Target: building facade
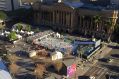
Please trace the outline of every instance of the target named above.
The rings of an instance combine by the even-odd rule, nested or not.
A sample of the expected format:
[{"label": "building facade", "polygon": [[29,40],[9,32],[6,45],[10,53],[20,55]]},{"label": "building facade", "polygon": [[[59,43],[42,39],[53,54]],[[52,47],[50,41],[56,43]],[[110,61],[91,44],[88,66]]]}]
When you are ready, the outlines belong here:
[{"label": "building facade", "polygon": [[51,58],[53,62],[55,60],[62,59],[63,58],[63,54],[61,52],[57,51],[55,51],[55,52],[51,54]]},{"label": "building facade", "polygon": [[[0,10],[4,10],[4,11],[13,11],[13,10],[19,9],[19,8],[27,8],[28,7],[29,8],[30,7],[30,3],[33,3],[34,1],[38,1],[38,0],[29,1],[29,0],[0,0]],[[24,4],[24,1],[25,3],[29,3],[29,4]],[[40,0],[39,0],[40,1]]]},{"label": "building facade", "polygon": [[118,11],[114,10],[105,9],[101,7],[98,7],[90,5],[89,6],[84,4],[80,3],[67,2],[55,3],[51,5],[44,4],[36,2],[33,6],[34,14],[34,21],[36,24],[49,26],[55,30],[57,30],[72,33],[72,32],[76,32],[83,35],[94,36],[106,40],[111,37],[112,33],[114,29],[114,24],[115,26],[118,16]]}]

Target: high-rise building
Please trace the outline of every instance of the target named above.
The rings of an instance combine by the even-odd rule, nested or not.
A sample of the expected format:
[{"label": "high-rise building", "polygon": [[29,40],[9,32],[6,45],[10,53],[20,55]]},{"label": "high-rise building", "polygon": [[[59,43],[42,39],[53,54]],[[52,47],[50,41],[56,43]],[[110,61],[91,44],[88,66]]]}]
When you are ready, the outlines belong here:
[{"label": "high-rise building", "polygon": [[[39,0],[0,0],[0,10],[9,11],[15,10],[21,8],[29,8],[32,2],[33,3],[37,1],[41,1]],[[48,0],[46,0],[46,1],[47,1]]]},{"label": "high-rise building", "polygon": [[9,11],[16,9],[18,9],[20,5],[20,0],[0,0],[0,10]]},{"label": "high-rise building", "polygon": [[119,0],[110,0],[110,3],[114,8],[119,10]]}]

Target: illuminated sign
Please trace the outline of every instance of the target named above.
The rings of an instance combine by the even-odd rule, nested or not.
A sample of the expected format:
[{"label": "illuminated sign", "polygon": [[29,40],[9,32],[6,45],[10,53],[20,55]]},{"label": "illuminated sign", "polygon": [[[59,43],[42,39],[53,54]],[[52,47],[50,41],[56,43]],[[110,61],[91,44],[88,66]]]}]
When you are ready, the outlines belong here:
[{"label": "illuminated sign", "polygon": [[74,74],[76,71],[76,64],[72,64],[71,66],[67,67],[67,77],[71,77],[73,74],[74,76]]}]

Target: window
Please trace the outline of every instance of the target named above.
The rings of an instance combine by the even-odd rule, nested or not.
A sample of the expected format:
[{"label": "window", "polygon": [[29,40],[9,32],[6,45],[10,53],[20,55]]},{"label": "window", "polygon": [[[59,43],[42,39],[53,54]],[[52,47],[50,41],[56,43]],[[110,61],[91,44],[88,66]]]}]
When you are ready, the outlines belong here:
[{"label": "window", "polygon": [[89,0],[92,1],[98,1],[96,0]]}]

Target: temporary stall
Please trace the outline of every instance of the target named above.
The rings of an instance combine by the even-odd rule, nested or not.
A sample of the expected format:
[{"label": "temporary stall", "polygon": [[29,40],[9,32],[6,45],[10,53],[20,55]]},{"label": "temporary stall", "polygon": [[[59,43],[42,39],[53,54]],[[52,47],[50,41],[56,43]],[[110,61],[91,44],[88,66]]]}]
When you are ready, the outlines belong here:
[{"label": "temporary stall", "polygon": [[66,70],[64,71],[66,76],[67,76],[68,79],[75,75],[76,70],[76,66],[75,59],[67,59],[63,61],[64,67],[63,66],[64,69],[62,70]]},{"label": "temporary stall", "polygon": [[52,61],[53,60],[62,59],[63,58],[63,54],[61,52],[57,51],[56,51],[55,52],[51,54]]},{"label": "temporary stall", "polygon": [[29,57],[33,57],[37,55],[37,52],[34,50],[32,50],[31,52],[30,50]]}]

